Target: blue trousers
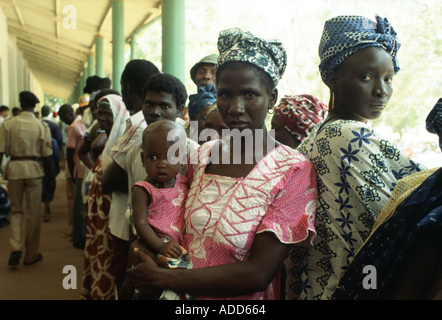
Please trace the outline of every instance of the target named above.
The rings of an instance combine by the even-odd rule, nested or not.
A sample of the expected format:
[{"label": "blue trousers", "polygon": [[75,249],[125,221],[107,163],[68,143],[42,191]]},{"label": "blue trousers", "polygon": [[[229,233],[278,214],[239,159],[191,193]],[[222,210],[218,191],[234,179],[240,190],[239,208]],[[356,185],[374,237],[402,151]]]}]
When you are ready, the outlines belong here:
[{"label": "blue trousers", "polygon": [[73,213],[73,227],[72,238],[74,247],[80,248],[84,248],[86,235],[87,219],[87,213],[86,206],[83,202],[82,193],[81,191],[83,179],[77,178],[75,180],[74,198]]}]

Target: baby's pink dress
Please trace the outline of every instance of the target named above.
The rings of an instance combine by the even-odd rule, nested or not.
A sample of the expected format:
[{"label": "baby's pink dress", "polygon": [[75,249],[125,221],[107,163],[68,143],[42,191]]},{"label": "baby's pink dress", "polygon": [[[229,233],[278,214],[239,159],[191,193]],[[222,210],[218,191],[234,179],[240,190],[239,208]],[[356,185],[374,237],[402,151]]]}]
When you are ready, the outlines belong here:
[{"label": "baby's pink dress", "polygon": [[[313,166],[301,153],[282,144],[264,157],[245,178],[235,178],[210,174],[206,174],[205,170],[213,144],[218,141],[211,141],[198,148],[198,164],[189,165],[187,175],[191,184],[185,208],[185,229],[183,245],[188,251],[191,268],[195,269],[247,260],[256,234],[263,232],[272,232],[282,243],[289,244],[301,242],[307,239],[311,241],[315,233],[314,222],[316,207],[316,179]],[[278,275],[264,291],[231,298],[228,299],[280,299],[280,285]],[[197,299],[215,299],[212,297],[204,297],[198,296]]]},{"label": "baby's pink dress", "polygon": [[156,188],[148,182],[144,181],[140,181],[134,184],[137,186],[143,187],[151,196],[152,200],[147,212],[148,222],[159,238],[166,238],[181,243],[184,224],[183,218],[185,201],[188,192],[187,183],[187,178],[181,175],[177,175],[175,185],[173,188]]}]

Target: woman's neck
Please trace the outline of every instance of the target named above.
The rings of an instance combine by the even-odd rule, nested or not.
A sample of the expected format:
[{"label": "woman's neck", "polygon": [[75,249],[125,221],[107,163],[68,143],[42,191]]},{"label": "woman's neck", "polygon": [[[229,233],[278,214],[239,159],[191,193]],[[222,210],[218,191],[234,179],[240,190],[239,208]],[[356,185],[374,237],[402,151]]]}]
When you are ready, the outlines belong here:
[{"label": "woman's neck", "polygon": [[[261,129],[257,129],[254,131],[242,131],[241,133],[232,135],[229,140],[223,142],[223,152],[229,152],[231,163],[238,163],[238,160],[241,159],[240,163],[250,163],[250,159],[253,158],[255,163],[259,162],[260,159],[275,148],[279,144],[268,132],[266,128]],[[237,160],[234,162],[231,160]]]},{"label": "woman's neck", "polygon": [[[340,107],[335,105],[335,107],[330,109],[328,115],[326,119],[327,122],[339,120],[352,120],[367,123],[367,120],[362,118],[356,114],[349,112],[344,108],[340,108]],[[332,104],[329,105],[332,106]]]}]

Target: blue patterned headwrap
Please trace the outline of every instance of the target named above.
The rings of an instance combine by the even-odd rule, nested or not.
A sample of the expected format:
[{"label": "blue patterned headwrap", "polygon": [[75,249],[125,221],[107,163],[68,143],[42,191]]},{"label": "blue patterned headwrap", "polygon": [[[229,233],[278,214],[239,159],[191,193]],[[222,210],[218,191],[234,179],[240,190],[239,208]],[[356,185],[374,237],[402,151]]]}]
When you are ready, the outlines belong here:
[{"label": "blue patterned headwrap", "polygon": [[200,110],[204,107],[208,105],[213,105],[216,101],[217,93],[216,89],[212,84],[207,86],[201,86],[198,90],[198,94],[189,95],[189,102],[188,106],[189,112],[189,116],[190,120],[194,120]]},{"label": "blue patterned headwrap", "polygon": [[439,143],[441,150],[442,148],[442,99],[441,97],[428,115],[426,119],[426,128],[428,132],[436,134],[439,136]]},{"label": "blue patterned headwrap", "polygon": [[375,46],[384,48],[389,53],[392,58],[395,74],[400,71],[397,58],[397,53],[400,47],[395,31],[387,19],[376,16],[376,22],[361,16],[339,16],[326,21],[325,23],[319,47],[319,56],[321,60],[319,68],[323,82],[326,83],[329,73],[337,68],[346,58],[360,50],[369,47]]},{"label": "blue patterned headwrap", "polygon": [[230,62],[248,62],[255,65],[269,74],[275,87],[276,87],[286,68],[287,64],[287,53],[282,43],[278,40],[271,40],[267,41],[254,36],[250,32],[237,28],[232,28],[220,32],[218,40],[218,45],[219,55],[217,64],[215,70],[225,63]]}]

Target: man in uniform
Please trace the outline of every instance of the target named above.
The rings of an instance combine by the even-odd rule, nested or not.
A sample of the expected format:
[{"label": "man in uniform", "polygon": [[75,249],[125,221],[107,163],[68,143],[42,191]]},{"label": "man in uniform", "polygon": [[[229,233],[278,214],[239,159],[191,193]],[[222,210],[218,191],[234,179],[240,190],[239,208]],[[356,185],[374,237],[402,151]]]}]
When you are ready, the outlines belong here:
[{"label": "man in uniform", "polygon": [[[42,177],[50,172],[52,165],[51,155],[52,155],[51,135],[49,127],[35,117],[34,112],[35,105],[39,102],[38,98],[32,93],[28,91],[22,91],[19,96],[22,112],[17,116],[5,121],[0,128],[0,164],[4,154],[11,156],[3,175],[8,182],[8,190],[10,199],[11,211],[10,223],[11,229],[11,235],[10,239],[12,250],[8,264],[10,266],[17,266],[22,256],[23,242],[25,251],[24,260],[25,265],[36,263],[42,259],[39,249],[41,222],[40,204],[42,191]],[[26,213],[25,234],[25,240],[22,239],[22,222]]]}]

